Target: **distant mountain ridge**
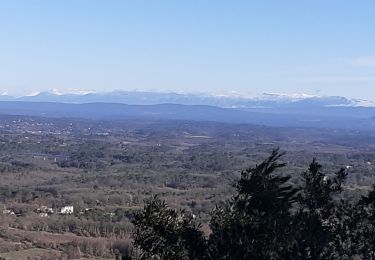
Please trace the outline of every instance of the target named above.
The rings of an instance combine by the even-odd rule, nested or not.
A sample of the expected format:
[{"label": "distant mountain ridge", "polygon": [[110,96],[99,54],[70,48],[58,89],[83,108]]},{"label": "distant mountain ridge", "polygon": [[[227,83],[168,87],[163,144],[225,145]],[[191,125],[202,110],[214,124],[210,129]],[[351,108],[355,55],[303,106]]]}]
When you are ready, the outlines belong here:
[{"label": "distant mountain ridge", "polygon": [[212,121],[228,123],[241,123],[263,125],[280,127],[313,127],[328,128],[369,129],[375,130],[375,125],[370,118],[327,115],[323,114],[319,115],[277,113],[267,113],[224,108],[211,106],[199,105],[164,104],[152,105],[130,105],[115,103],[96,103],[74,104],[68,103],[46,102],[8,101],[0,101],[0,114],[7,115],[37,116],[59,118],[80,118],[110,120],[175,120],[198,121]]},{"label": "distant mountain ridge", "polygon": [[276,109],[268,110],[265,112],[258,110],[243,110],[203,105],[161,104],[153,105],[129,105],[117,103],[90,103],[78,104],[51,102],[6,101],[0,101],[0,114],[6,115],[37,116],[59,118],[79,118],[107,120],[174,120],[197,121],[211,121],[227,123],[240,123],[280,127],[304,127],[354,129],[370,131],[375,131],[375,122],[371,118],[375,113],[375,108],[362,108],[336,107],[296,112],[292,109],[290,113],[288,110],[281,111]]},{"label": "distant mountain ridge", "polygon": [[237,93],[233,93],[217,95],[213,94],[189,94],[169,92],[126,91],[119,91],[96,93],[91,93],[83,92],[79,94],[75,93],[69,93],[65,94],[56,92],[43,92],[28,96],[16,97],[5,95],[0,95],[0,101],[17,101],[40,102],[52,102],[81,104],[88,103],[117,103],[133,105],[152,105],[168,103],[187,105],[206,105],[227,108],[250,109],[260,108],[261,109],[269,108],[302,107],[375,107],[375,103],[371,101],[353,99],[337,96],[322,96],[303,94],[286,94],[264,93],[260,95],[252,96],[248,96]]},{"label": "distant mountain ridge", "polygon": [[252,97],[240,96],[235,94],[227,95],[188,94],[130,91],[117,91],[119,92],[100,93],[66,94],[45,92],[23,97],[0,96],[0,114],[11,115],[76,118],[123,120],[135,119],[158,120],[213,121],[231,123],[246,123],[271,126],[294,127],[341,128],[367,130],[375,130],[375,107],[372,102],[368,101],[349,99],[342,97],[324,97],[301,94],[290,95],[276,94],[264,94]]}]

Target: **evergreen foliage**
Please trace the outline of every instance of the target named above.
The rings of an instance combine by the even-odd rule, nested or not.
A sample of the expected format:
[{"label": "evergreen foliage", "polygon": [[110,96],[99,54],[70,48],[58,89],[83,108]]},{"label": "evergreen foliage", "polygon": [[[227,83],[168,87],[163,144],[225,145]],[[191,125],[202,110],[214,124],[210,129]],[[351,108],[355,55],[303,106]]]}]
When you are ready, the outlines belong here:
[{"label": "evergreen foliage", "polygon": [[249,168],[241,173],[241,178],[237,185],[237,195],[222,208],[216,208],[213,213],[210,225],[212,232],[210,239],[210,250],[214,259],[278,259],[287,257],[290,243],[291,225],[290,208],[292,203],[296,200],[296,191],[288,182],[290,177],[282,177],[274,174],[274,171],[285,166],[285,164],[276,162],[281,156],[276,149],[267,160],[254,168]]},{"label": "evergreen foliage", "polygon": [[200,230],[200,226],[188,212],[170,209],[164,202],[155,197],[145,203],[144,209],[135,215],[134,246],[140,250],[140,256],[136,259],[210,259],[243,260],[309,259],[313,260],[330,259],[375,259],[375,187],[357,203],[348,202],[340,198],[347,175],[343,168],[331,175],[324,173],[320,164],[314,159],[306,172],[302,174],[302,185],[297,187],[291,183],[289,176],[284,176],[280,170],[286,165],[278,161],[283,154],[276,148],[265,161],[255,167],[244,170],[236,186],[236,194],[222,206],[215,208],[212,213],[210,223],[211,234],[206,238]]},{"label": "evergreen foliage", "polygon": [[134,236],[134,245],[142,249],[140,254],[139,259],[158,259],[183,260],[204,259],[206,251],[206,242],[200,229],[200,225],[195,222],[192,215],[182,210],[178,211],[168,208],[165,202],[160,200],[156,196],[145,203],[144,209],[136,214],[134,220],[135,227]]},{"label": "evergreen foliage", "polygon": [[303,173],[303,186],[299,195],[298,212],[294,218],[297,226],[296,230],[298,259],[334,259],[336,251],[336,235],[341,223],[341,213],[333,199],[335,194],[342,192],[342,185],[347,175],[344,169],[340,169],[332,179],[322,172],[322,167],[314,158],[307,172]]}]

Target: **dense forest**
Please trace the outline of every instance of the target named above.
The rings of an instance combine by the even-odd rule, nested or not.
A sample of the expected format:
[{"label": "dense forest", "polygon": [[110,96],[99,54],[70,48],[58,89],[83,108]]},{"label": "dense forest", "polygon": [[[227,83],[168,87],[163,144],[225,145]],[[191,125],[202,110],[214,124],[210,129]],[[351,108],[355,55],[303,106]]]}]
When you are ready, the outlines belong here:
[{"label": "dense forest", "polygon": [[290,176],[283,176],[278,170],[287,164],[279,162],[282,153],[275,149],[268,159],[255,167],[242,171],[240,180],[236,183],[236,194],[229,200],[213,209],[209,223],[209,235],[205,236],[200,225],[192,214],[183,210],[177,211],[169,208],[165,202],[155,197],[147,201],[142,211],[136,213],[133,221],[135,226],[134,241],[136,248],[136,259],[262,259],[266,260],[281,259],[375,259],[375,189],[355,203],[340,198],[347,175],[346,170],[342,168],[333,174],[324,173],[321,165],[314,158],[307,171],[302,173],[302,184],[297,186],[290,183]]}]

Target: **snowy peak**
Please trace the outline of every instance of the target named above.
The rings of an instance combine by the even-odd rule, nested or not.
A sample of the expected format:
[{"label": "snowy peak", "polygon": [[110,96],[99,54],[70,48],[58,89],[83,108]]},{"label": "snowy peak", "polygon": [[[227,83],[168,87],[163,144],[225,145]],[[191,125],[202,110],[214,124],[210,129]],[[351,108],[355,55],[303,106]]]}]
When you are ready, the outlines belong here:
[{"label": "snowy peak", "polygon": [[297,101],[305,99],[318,98],[318,97],[319,96],[302,93],[282,94],[284,93],[263,93],[261,97],[262,98],[267,99],[278,100],[293,101]]},{"label": "snowy peak", "polygon": [[353,99],[337,96],[321,96],[302,93],[294,93],[290,94],[278,93],[266,93],[258,94],[233,92],[216,94],[198,93],[194,94],[190,93],[160,92],[134,91],[119,91],[96,93],[91,91],[74,89],[67,92],[62,92],[56,89],[49,92],[37,92],[21,97],[13,97],[6,95],[0,95],[0,101],[24,101],[47,102],[74,103],[80,104],[85,103],[120,103],[134,105],[150,105],[168,103],[191,105],[208,105],[229,108],[247,108],[252,109],[256,108],[301,107],[375,107],[375,103],[367,100]]},{"label": "snowy peak", "polygon": [[367,100],[359,99],[351,99],[351,105],[355,107],[375,107],[375,102]]}]

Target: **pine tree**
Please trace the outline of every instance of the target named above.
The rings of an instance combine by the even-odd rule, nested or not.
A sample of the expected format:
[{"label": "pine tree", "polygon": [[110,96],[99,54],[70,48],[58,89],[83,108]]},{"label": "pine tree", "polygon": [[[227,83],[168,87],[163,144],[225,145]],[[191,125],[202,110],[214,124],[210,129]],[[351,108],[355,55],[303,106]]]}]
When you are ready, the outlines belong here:
[{"label": "pine tree", "polygon": [[337,239],[341,239],[335,235],[339,232],[342,215],[334,200],[334,196],[342,191],[342,185],[345,180],[347,175],[344,169],[339,170],[332,178],[322,172],[322,166],[314,159],[310,165],[309,170],[303,174],[303,186],[302,191],[299,195],[299,205],[298,212],[295,218],[297,245],[298,245],[296,259],[311,259],[315,260],[324,259],[338,259],[336,253]]},{"label": "pine tree", "polygon": [[194,220],[191,214],[182,210],[178,211],[169,208],[165,202],[160,200],[156,197],[145,202],[144,209],[136,214],[133,221],[135,228],[133,236],[134,240],[134,246],[140,249],[140,255],[139,259],[149,260],[150,259],[175,260],[194,260],[205,259],[207,250],[206,246],[206,242],[198,224]]},{"label": "pine tree", "polygon": [[210,247],[212,259],[251,259],[257,260],[268,259],[289,259],[293,241],[291,229],[291,223],[292,219],[290,213],[292,203],[296,201],[296,196],[297,190],[292,187],[289,183],[290,177],[274,173],[286,164],[277,162],[283,154],[279,153],[279,150],[274,150],[269,158],[254,168],[249,168],[241,173],[241,178],[237,185],[237,195],[223,207],[219,207],[214,210],[210,224],[212,231],[210,238]]},{"label": "pine tree", "polygon": [[356,215],[352,219],[352,223],[354,223],[351,236],[352,236],[354,241],[356,242],[355,245],[356,252],[364,259],[375,259],[375,185],[372,189],[367,196],[362,196],[355,209]]}]

